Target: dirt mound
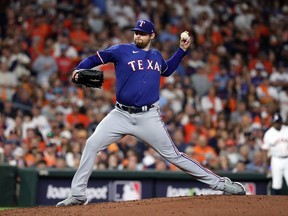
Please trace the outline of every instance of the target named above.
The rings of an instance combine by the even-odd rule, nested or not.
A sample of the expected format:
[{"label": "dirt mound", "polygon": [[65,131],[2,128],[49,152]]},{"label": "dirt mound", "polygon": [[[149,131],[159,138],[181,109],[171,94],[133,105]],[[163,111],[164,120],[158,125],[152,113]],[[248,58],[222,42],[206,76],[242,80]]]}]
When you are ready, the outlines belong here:
[{"label": "dirt mound", "polygon": [[100,203],[94,204],[92,203],[85,206],[59,207],[50,206],[29,208],[23,208],[6,210],[0,212],[0,216],[27,216],[47,216],[51,215],[56,216],[60,215],[61,216],[67,215],[72,216],[80,215],[103,216],[169,216],[195,215],[200,216],[215,215],[219,215],[223,216],[228,215],[238,216],[249,215],[253,216],[257,215],[266,216],[281,216],[287,215],[288,209],[288,196],[240,196],[218,195],[207,195],[203,196],[182,197],[168,198],[162,198],[146,199],[138,201],[116,202]]}]

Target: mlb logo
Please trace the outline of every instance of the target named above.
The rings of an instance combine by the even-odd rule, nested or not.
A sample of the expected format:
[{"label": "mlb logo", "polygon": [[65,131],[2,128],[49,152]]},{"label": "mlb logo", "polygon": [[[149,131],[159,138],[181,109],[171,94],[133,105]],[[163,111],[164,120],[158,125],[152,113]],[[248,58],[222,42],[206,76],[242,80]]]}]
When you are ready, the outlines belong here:
[{"label": "mlb logo", "polygon": [[114,184],[114,201],[123,201],[136,200],[140,200],[142,197],[142,186],[141,182],[137,181],[115,181]]},{"label": "mlb logo", "polygon": [[244,186],[246,189],[246,195],[256,195],[256,187],[255,183],[247,182],[245,184],[244,182]]}]

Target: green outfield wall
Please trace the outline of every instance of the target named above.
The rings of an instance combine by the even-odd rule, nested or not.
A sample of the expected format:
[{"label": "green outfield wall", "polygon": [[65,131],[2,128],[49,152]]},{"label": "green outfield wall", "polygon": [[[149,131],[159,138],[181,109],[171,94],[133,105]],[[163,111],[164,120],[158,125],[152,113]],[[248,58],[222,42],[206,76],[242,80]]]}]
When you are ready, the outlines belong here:
[{"label": "green outfield wall", "polygon": [[12,166],[8,166],[2,165],[4,166],[0,166],[0,206],[13,206],[17,205],[16,189],[17,173],[17,168]]}]

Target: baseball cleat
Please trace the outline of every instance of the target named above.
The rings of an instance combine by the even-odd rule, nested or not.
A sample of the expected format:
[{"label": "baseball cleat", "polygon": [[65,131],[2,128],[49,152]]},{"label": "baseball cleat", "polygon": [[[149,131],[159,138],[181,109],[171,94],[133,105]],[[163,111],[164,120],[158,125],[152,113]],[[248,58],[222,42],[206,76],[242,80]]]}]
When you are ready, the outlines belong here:
[{"label": "baseball cleat", "polygon": [[86,198],[82,199],[71,196],[69,196],[69,197],[62,201],[57,203],[56,206],[57,207],[66,206],[81,205],[86,205],[88,203],[88,199]]},{"label": "baseball cleat", "polygon": [[224,194],[241,195],[246,195],[246,190],[245,188],[241,183],[237,182],[233,182],[229,179],[230,178],[224,177],[225,180],[224,185],[224,190],[223,188]]}]

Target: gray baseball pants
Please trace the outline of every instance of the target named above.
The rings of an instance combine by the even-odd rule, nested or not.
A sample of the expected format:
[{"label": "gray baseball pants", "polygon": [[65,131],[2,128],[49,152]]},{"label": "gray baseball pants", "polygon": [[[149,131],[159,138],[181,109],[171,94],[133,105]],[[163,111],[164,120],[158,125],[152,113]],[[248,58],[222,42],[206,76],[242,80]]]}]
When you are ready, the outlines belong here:
[{"label": "gray baseball pants", "polygon": [[89,178],[92,172],[97,152],[98,152],[104,149],[110,144],[118,141],[125,135],[130,134],[140,139],[151,146],[153,148],[163,157],[171,163],[201,182],[208,184],[212,189],[223,190],[224,184],[224,179],[215,174],[209,170],[203,167],[196,161],[184,154],[178,151],[166,129],[164,124],[161,119],[159,104],[155,102],[155,106],[148,111],[134,114],[131,114],[116,107],[101,121],[92,135],[88,138],[84,148],[79,167],[73,178],[71,186],[71,196],[86,196],[86,193],[85,193]]}]

